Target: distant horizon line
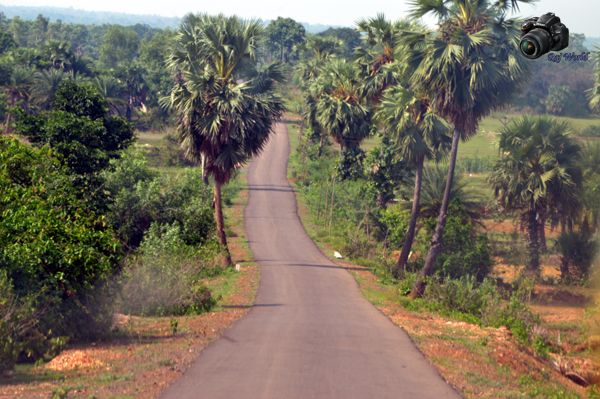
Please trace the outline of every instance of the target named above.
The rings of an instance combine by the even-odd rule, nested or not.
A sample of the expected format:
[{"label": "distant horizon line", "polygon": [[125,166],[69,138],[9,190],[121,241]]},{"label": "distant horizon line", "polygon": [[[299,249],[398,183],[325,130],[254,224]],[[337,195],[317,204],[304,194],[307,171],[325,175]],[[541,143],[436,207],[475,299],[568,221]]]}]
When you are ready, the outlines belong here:
[{"label": "distant horizon line", "polygon": [[[65,7],[46,5],[33,6],[31,5],[12,5],[0,4],[0,9],[4,8],[23,9],[29,9],[33,10],[40,9],[67,10],[77,12],[92,13],[111,14],[136,17],[138,18],[147,17],[159,18],[171,20],[180,20],[189,14],[203,14],[216,15],[220,14],[227,15],[236,15],[238,14],[219,13],[208,13],[200,11],[189,11],[180,16],[170,16],[158,14],[139,13],[118,11],[100,10],[95,10],[73,7],[74,6]],[[319,22],[309,22],[293,19],[302,24],[318,27],[345,28],[351,28],[356,24],[350,25],[331,24]],[[271,21],[273,18],[266,19],[257,17],[240,17],[244,19],[254,19],[262,21]],[[281,15],[277,17],[288,18],[293,18],[289,16]]]}]

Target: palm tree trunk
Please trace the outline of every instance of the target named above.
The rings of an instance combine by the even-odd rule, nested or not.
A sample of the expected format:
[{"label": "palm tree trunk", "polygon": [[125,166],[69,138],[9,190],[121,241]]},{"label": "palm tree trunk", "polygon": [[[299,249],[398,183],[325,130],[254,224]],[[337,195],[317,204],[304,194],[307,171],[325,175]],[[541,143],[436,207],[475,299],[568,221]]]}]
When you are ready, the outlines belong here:
[{"label": "palm tree trunk", "polygon": [[538,236],[539,240],[539,245],[540,251],[545,252],[547,251],[547,243],[545,230],[546,224],[546,218],[543,216],[540,217],[539,226]]},{"label": "palm tree trunk", "polygon": [[414,239],[417,221],[419,215],[421,190],[422,186],[422,178],[424,162],[424,158],[422,157],[418,160],[417,167],[411,212],[411,216],[408,228],[402,248],[396,267],[396,275],[403,275],[406,269],[407,263]]},{"label": "palm tree trunk", "polygon": [[230,253],[227,242],[227,239],[224,227],[224,220],[222,208],[221,183],[216,181],[214,188],[214,200],[215,218],[219,242],[225,255],[225,266],[232,266],[232,261]]},{"label": "palm tree trunk", "polygon": [[414,299],[422,296],[425,288],[425,277],[434,273],[436,259],[442,249],[442,242],[447,216],[447,212],[450,200],[450,196],[453,182],[460,136],[459,132],[455,129],[453,136],[452,145],[450,155],[450,161],[445,189],[435,231],[432,238],[430,248],[427,254],[424,265],[414,284],[409,297]]},{"label": "palm tree trunk", "polygon": [[539,226],[537,218],[537,212],[533,203],[533,198],[532,201],[531,208],[528,212],[527,219],[527,237],[529,253],[529,261],[527,267],[527,274],[537,274],[539,270],[540,265],[539,246],[539,238],[538,236]]},{"label": "palm tree trunk", "polygon": [[202,180],[205,185],[208,185],[209,183],[208,175],[206,167],[206,157],[203,155],[201,155],[201,170]]}]

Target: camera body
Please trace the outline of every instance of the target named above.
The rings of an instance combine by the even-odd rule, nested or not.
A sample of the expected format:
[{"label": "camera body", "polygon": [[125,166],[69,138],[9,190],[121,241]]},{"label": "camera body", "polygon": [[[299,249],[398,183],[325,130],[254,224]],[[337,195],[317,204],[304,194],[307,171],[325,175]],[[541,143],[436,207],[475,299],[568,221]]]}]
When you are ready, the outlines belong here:
[{"label": "camera body", "polygon": [[565,49],[569,44],[569,30],[554,13],[547,13],[539,17],[530,18],[524,22],[521,28],[522,34],[519,48],[524,56],[531,59],[535,59],[540,57],[550,51],[559,51]]}]

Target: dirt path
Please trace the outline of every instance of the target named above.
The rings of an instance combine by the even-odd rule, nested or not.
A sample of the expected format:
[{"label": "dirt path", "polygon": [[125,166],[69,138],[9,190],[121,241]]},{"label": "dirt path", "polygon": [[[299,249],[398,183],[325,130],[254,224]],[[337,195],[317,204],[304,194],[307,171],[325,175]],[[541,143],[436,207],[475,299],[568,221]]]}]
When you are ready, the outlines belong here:
[{"label": "dirt path", "polygon": [[459,398],[418,351],[404,332],[393,324],[362,297],[351,275],[328,260],[306,234],[297,215],[295,197],[288,183],[286,174],[289,146],[286,126],[279,125],[277,132],[262,155],[251,164],[249,172],[250,197],[245,213],[247,235],[256,260],[261,268],[261,281],[254,308],[218,340],[204,350],[185,375],[161,396],[166,399],[221,398],[305,399],[310,398],[412,398]]}]

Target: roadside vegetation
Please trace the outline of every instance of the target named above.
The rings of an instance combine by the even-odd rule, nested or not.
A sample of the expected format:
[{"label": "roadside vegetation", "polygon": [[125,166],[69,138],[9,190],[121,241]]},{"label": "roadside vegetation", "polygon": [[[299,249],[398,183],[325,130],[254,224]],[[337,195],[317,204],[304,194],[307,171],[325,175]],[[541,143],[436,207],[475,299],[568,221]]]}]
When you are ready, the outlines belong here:
[{"label": "roadside vegetation", "polygon": [[[366,296],[408,333],[448,380],[468,397],[595,397],[600,379],[598,360],[600,325],[596,294],[600,216],[600,61],[570,65],[539,61],[526,64],[513,43],[519,26],[518,1],[418,1],[406,20],[390,21],[383,15],[365,19],[352,28],[332,28],[313,36],[291,18],[279,18],[266,25],[229,16],[187,15],[178,30],[134,26],[65,24],[40,16],[32,22],[0,15],[0,246],[0,370],[4,375],[0,394],[25,397],[48,396],[89,395],[153,397],[183,372],[195,354],[243,313],[252,302],[257,276],[243,233],[244,165],[266,146],[274,125],[285,116],[293,146],[288,174],[298,194],[301,216],[311,236],[329,253],[337,252],[365,269],[352,271]],[[573,34],[570,51],[585,51],[583,35]],[[418,21],[427,14],[439,18],[436,28],[427,28]],[[144,375],[158,382],[148,387]]]}]

